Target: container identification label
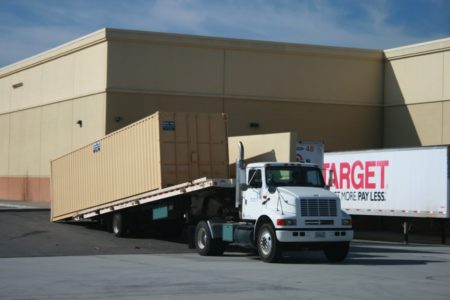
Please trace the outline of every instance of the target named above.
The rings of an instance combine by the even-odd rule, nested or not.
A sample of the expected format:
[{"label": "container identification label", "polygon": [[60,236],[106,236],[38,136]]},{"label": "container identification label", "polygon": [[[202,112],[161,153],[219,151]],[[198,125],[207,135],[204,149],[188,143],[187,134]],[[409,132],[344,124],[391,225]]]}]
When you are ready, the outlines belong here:
[{"label": "container identification label", "polygon": [[97,141],[93,143],[93,153],[96,153],[100,151],[101,149],[101,142],[99,141]]},{"label": "container identification label", "polygon": [[162,130],[165,131],[175,131],[176,127],[175,125],[175,121],[162,121]]}]

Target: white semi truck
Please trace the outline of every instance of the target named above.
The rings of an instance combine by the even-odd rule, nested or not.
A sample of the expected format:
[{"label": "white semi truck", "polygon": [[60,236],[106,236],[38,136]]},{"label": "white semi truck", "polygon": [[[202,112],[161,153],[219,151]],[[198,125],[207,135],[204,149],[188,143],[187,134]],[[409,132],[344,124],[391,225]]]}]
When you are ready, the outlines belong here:
[{"label": "white semi truck", "polygon": [[51,161],[52,206],[51,220],[55,222],[89,219],[96,219],[105,224],[119,237],[144,229],[153,228],[166,234],[173,234],[187,228],[190,246],[196,247],[200,255],[221,255],[229,244],[256,249],[264,262],[273,262],[279,259],[283,250],[290,248],[314,248],[323,249],[327,258],[332,262],[343,261],[347,255],[353,235],[352,222],[349,215],[342,211],[339,197],[329,191],[324,181],[321,168],[317,164],[298,162],[260,162],[244,165],[244,146],[239,142],[239,154],[236,165],[236,179],[230,177],[225,115],[158,112],[88,145]]},{"label": "white semi truck", "polygon": [[74,216],[64,220],[97,219],[111,223],[113,233],[119,237],[125,236],[131,230],[149,223],[156,224],[165,229],[171,228],[173,224],[189,226],[196,229],[193,233],[192,242],[200,255],[208,256],[215,255],[222,255],[228,245],[257,249],[263,262],[274,262],[280,259],[283,249],[322,249],[330,262],[339,262],[345,259],[349,250],[349,244],[353,237],[352,222],[350,216],[341,210],[340,199],[330,191],[324,181],[321,170],[316,164],[297,162],[263,162],[244,165],[242,143],[240,143],[240,157],[236,164],[236,179],[213,179],[203,178],[182,184],[119,200],[114,202],[80,211]]},{"label": "white semi truck", "polygon": [[195,245],[200,255],[215,255],[223,253],[226,245],[232,243],[245,247],[256,247],[262,260],[266,262],[273,262],[279,260],[283,248],[304,247],[322,248],[329,261],[336,262],[341,261],[346,258],[353,235],[351,217],[341,210],[339,198],[334,194],[327,190],[321,170],[317,165],[305,163],[278,163],[270,162],[254,163],[244,166],[243,155],[243,146],[240,142],[241,154],[236,166],[236,206],[240,218],[234,220],[218,219],[210,219],[201,221],[197,224],[195,232]]}]

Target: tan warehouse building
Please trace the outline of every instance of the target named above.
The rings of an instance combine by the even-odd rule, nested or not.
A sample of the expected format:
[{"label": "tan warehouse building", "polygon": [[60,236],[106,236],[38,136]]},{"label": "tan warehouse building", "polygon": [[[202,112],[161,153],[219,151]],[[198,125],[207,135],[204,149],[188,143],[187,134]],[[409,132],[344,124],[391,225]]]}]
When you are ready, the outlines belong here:
[{"label": "tan warehouse building", "polygon": [[94,141],[106,134],[157,111],[223,112],[228,115],[229,136],[294,131],[303,139],[324,141],[328,151],[336,150],[440,144],[450,144],[450,39],[384,51],[315,46],[108,29],[104,29],[0,70],[0,199],[49,201],[49,160]]}]

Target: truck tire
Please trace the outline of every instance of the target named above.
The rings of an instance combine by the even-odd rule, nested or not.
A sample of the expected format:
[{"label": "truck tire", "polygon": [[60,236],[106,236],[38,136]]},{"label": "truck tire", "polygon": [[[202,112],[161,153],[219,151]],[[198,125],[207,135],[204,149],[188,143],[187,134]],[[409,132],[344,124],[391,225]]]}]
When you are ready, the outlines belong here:
[{"label": "truck tire", "polygon": [[219,240],[214,240],[212,239],[210,230],[208,224],[204,221],[202,221],[197,224],[195,232],[195,247],[200,255],[205,256],[221,256],[223,253],[225,248],[223,242]]},{"label": "truck tire", "polygon": [[112,218],[112,228],[113,234],[117,237],[124,237],[127,235],[127,231],[126,224],[124,216],[122,213],[115,213]]},{"label": "truck tire", "polygon": [[329,262],[335,263],[344,261],[348,254],[349,250],[349,242],[335,242],[337,243],[330,244],[325,247],[324,250],[325,255]]},{"label": "truck tire", "polygon": [[256,239],[258,253],[262,261],[269,263],[277,262],[281,257],[281,244],[277,240],[273,226],[268,223],[264,223],[259,229],[257,235],[257,241]]}]

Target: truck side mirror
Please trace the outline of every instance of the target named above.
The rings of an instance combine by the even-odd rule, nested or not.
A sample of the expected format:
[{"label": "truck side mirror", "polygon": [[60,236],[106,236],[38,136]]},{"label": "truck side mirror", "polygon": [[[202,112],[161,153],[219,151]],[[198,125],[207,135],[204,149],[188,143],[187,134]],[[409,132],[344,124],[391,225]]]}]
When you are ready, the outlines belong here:
[{"label": "truck side mirror", "polygon": [[240,186],[241,191],[246,191],[247,190],[249,186],[245,183],[241,183]]},{"label": "truck side mirror", "polygon": [[270,185],[269,184],[268,189],[269,193],[274,194],[276,191],[276,186]]}]

